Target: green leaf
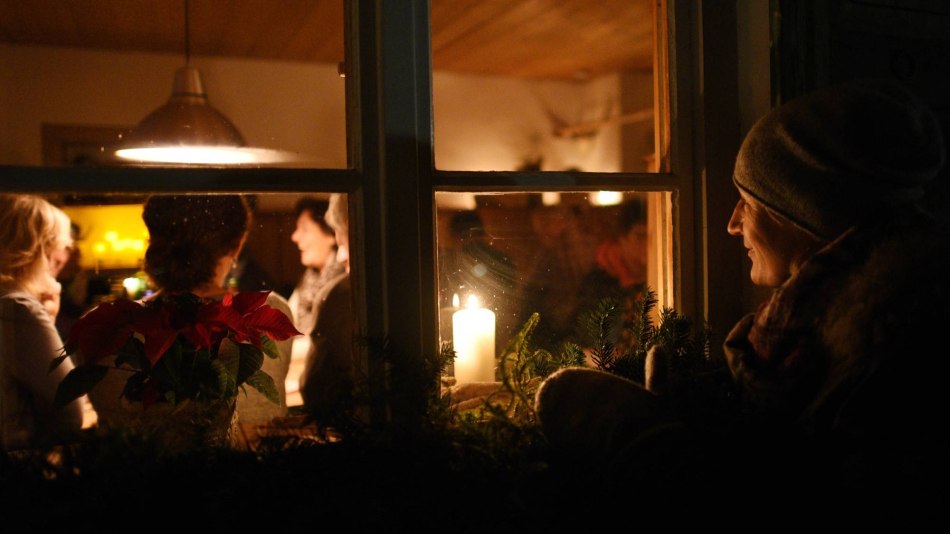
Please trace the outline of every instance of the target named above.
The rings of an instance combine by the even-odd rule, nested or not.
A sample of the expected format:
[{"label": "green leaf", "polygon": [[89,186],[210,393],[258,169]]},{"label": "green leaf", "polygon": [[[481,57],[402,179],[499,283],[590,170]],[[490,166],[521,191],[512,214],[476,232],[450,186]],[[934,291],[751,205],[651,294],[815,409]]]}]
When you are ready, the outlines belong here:
[{"label": "green leaf", "polygon": [[148,377],[147,373],[139,371],[132,374],[127,380],[123,389],[122,397],[123,396],[128,399],[141,399],[141,392],[145,381]]},{"label": "green leaf", "polygon": [[215,359],[211,360],[211,366],[214,370],[217,377],[217,384],[218,392],[223,396],[229,396],[229,392],[236,391],[236,385],[231,374],[226,364],[220,359]]},{"label": "green leaf", "polygon": [[225,381],[225,387],[224,391],[229,395],[236,392],[239,384],[238,377],[242,358],[240,346],[229,342],[222,342],[217,357],[213,361],[215,367],[219,372],[219,382],[223,374]]},{"label": "green leaf", "polygon": [[533,332],[537,327],[540,321],[540,313],[534,312],[524,324],[518,334],[512,337],[506,346],[503,354],[506,355],[514,353],[520,357],[524,357],[528,350]]},{"label": "green leaf", "polygon": [[239,367],[236,376],[237,386],[245,383],[256,371],[260,370],[263,364],[264,358],[262,351],[253,345],[249,344],[240,344],[240,356]]},{"label": "green leaf", "polygon": [[50,363],[48,370],[48,372],[51,372],[57,368],[68,356],[64,354],[60,356],[53,359]]},{"label": "green leaf", "polygon": [[137,370],[150,370],[151,364],[145,355],[144,344],[141,340],[132,336],[122,347],[116,355],[115,363],[116,367],[126,364]]},{"label": "green leaf", "polygon": [[275,341],[266,335],[261,334],[261,338],[263,353],[269,357],[273,359],[278,359],[280,356],[280,352],[278,347]]},{"label": "green leaf", "polygon": [[105,377],[109,369],[105,366],[89,364],[77,367],[70,371],[63,379],[58,386],[54,399],[54,405],[58,407],[63,407],[88,392]]},{"label": "green leaf", "polygon": [[173,389],[182,389],[181,379],[180,381],[182,364],[182,350],[181,343],[176,340],[169,348],[155,365],[152,370],[151,375],[160,385],[162,390]]},{"label": "green leaf", "polygon": [[269,400],[276,404],[280,404],[279,395],[272,378],[261,370],[257,370],[247,378],[246,383],[261,393]]}]

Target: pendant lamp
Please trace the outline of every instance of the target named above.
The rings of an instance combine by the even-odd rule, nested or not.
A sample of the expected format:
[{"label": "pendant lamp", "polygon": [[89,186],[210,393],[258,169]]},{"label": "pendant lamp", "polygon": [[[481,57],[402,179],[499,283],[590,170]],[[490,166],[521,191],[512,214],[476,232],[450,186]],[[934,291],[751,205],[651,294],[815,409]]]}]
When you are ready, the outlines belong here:
[{"label": "pendant lamp", "polygon": [[185,40],[185,65],[176,71],[172,95],[168,102],[145,117],[124,140],[116,151],[116,156],[123,159],[151,163],[190,164],[216,164],[221,165],[259,163],[273,158],[259,157],[275,151],[247,148],[244,138],[232,123],[221,113],[209,104],[198,69],[190,66],[189,18],[188,0],[184,0]]}]

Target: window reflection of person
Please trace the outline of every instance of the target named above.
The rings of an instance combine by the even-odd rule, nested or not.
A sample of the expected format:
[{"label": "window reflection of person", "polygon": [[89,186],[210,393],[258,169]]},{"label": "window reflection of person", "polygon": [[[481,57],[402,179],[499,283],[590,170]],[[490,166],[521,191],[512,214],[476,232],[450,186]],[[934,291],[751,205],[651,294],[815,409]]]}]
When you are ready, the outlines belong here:
[{"label": "window reflection of person", "polygon": [[534,311],[540,313],[540,322],[532,339],[542,347],[554,350],[575,331],[578,300],[585,278],[593,267],[598,238],[591,234],[584,224],[581,206],[535,206],[531,212],[531,225],[539,248],[528,263],[522,289],[522,320],[527,320]]},{"label": "window reflection of person", "polygon": [[615,348],[621,353],[635,346],[639,342],[633,338],[629,327],[635,317],[636,306],[646,287],[648,243],[645,203],[639,199],[631,199],[620,206],[617,228],[613,236],[602,242],[596,252],[595,266],[585,278],[580,289],[572,321],[576,324],[582,315],[596,308],[599,302],[606,298],[614,299],[619,303],[621,312],[621,324],[626,327],[615,330]]},{"label": "window reflection of person", "polygon": [[30,195],[4,195],[0,197],[0,412],[0,437],[4,448],[17,448],[37,446],[67,438],[80,429],[82,422],[82,400],[78,399],[63,408],[54,408],[53,401],[58,384],[74,366],[68,359],[54,370],[49,370],[50,362],[60,355],[63,343],[54,326],[53,320],[59,307],[60,284],[53,277],[54,267],[72,244],[69,219],[64,213],[41,198]]},{"label": "window reflection of person", "polygon": [[337,245],[336,260],[343,268],[343,272],[328,280],[315,297],[318,304],[314,317],[314,325],[309,337],[312,345],[308,354],[300,383],[301,394],[305,409],[317,422],[328,421],[341,416],[352,404],[358,366],[355,362],[353,310],[349,276],[349,252],[347,204],[343,195],[335,194],[331,196],[325,220],[334,230]]},{"label": "window reflection of person", "polygon": [[306,197],[298,201],[296,208],[296,228],[290,238],[299,248],[301,264],[306,268],[289,299],[295,325],[303,335],[295,338],[293,343],[291,371],[288,376],[287,390],[295,405],[298,401],[295,396],[299,394],[299,377],[311,348],[310,334],[312,333],[320,303],[324,295],[322,290],[330,281],[339,277],[345,271],[345,266],[336,260],[337,243],[334,229],[325,220],[328,202]]},{"label": "window reflection of person", "polygon": [[444,247],[439,254],[441,306],[452,305],[454,296],[458,295],[462,302],[466,302],[469,295],[475,295],[482,306],[493,310],[496,314],[499,343],[503,343],[520,328],[521,324],[516,322],[517,317],[512,311],[518,308],[518,296],[516,292],[518,277],[514,262],[505,254],[494,247],[480,215],[475,211],[461,211],[452,216],[450,225],[451,233],[451,246]]}]

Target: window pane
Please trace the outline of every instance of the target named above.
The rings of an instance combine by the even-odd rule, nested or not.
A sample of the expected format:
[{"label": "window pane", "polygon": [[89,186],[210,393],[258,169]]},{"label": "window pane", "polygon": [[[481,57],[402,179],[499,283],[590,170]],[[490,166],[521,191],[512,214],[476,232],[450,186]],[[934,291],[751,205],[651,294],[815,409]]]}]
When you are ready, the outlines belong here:
[{"label": "window pane", "polygon": [[591,172],[653,172],[657,170],[657,125],[666,122],[656,103],[655,86],[657,67],[655,37],[655,0],[566,1],[552,0],[525,2],[518,0],[432,0],[432,36],[436,168],[447,170],[488,171],[536,170],[557,171],[576,169]]},{"label": "window pane", "polygon": [[[224,267],[230,267],[217,286],[229,291],[272,291],[281,297],[299,330],[306,335],[293,338],[288,368],[275,370],[285,385],[287,407],[299,406],[302,402],[299,386],[309,348],[310,334],[313,330],[323,293],[348,272],[344,256],[339,251],[343,238],[325,218],[330,196],[326,193],[244,195],[252,210],[250,230],[237,258]],[[55,195],[47,198],[68,215],[73,226],[74,245],[55,273],[63,288],[60,311],[56,318],[56,326],[64,340],[80,316],[96,305],[123,296],[138,299],[147,297],[162,288],[162,284],[145,273],[145,253],[150,244],[148,230],[143,222],[144,195]],[[207,195],[190,194],[189,199],[213,198]],[[342,205],[346,207],[346,196],[341,194]],[[209,243],[208,250],[215,248]]]},{"label": "window pane", "polygon": [[461,334],[455,328],[459,310],[465,308],[472,294],[478,300],[473,306],[486,308],[494,314],[494,347],[497,354],[536,311],[541,322],[532,340],[539,346],[554,349],[566,341],[580,341],[575,334],[580,317],[606,298],[615,298],[628,307],[648,289],[656,291],[661,306],[672,304],[670,226],[670,194],[663,192],[627,192],[477,194],[440,192],[436,194],[440,317],[440,334],[442,342],[455,340],[457,351]]},{"label": "window pane", "polygon": [[[115,158],[114,151],[121,143],[161,144],[168,135],[179,141],[197,132],[206,144],[229,143],[216,137],[224,131],[222,117],[202,119],[207,108],[190,95],[175,102],[187,108],[187,119],[174,115],[147,126],[141,121],[171,100],[178,69],[186,65],[184,2],[104,0],[93,2],[6,2],[0,10],[0,118],[5,127],[0,131],[0,165],[93,165],[129,163]],[[246,143],[246,149],[226,154],[221,163],[236,161],[271,166],[344,168],[346,164],[344,81],[337,72],[343,57],[343,0],[257,2],[246,0],[191,0],[189,4],[189,66],[197,69],[209,104],[234,126]],[[196,89],[193,73],[184,71],[179,88],[191,94]]]}]

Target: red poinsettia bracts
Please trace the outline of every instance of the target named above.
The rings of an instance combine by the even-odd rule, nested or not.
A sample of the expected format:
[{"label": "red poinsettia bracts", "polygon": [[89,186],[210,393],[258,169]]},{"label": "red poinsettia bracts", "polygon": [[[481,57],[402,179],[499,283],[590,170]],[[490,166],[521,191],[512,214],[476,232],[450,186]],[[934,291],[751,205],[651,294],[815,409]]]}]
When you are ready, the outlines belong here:
[{"label": "red poinsettia bracts", "polygon": [[249,342],[260,348],[262,334],[278,342],[279,341],[300,334],[285,314],[265,304],[268,292],[261,292],[246,292],[233,295],[226,295],[222,303],[222,308],[230,311],[221,314],[229,319],[228,326],[230,330],[234,332],[234,342]]},{"label": "red poinsettia bracts", "polygon": [[[65,376],[58,386],[55,401],[58,406],[64,406],[81,395],[91,392],[107,375],[113,366],[121,368],[127,381],[121,396],[147,408],[159,402],[177,404],[189,400],[226,400],[232,402],[246,385],[277,405],[281,402],[279,391],[272,378],[262,368],[264,357],[278,358],[282,355],[275,342],[300,334],[286,315],[266,303],[269,291],[230,294],[220,301],[203,300],[191,293],[163,294],[145,303],[121,299],[101,304],[78,320],[66,341],[65,353],[53,362],[51,369],[56,367],[70,355],[78,355],[78,365]],[[238,351],[231,346],[221,348],[224,338],[240,346]]]},{"label": "red poinsettia bracts", "polygon": [[182,300],[166,298],[143,304],[125,299],[120,299],[100,305],[82,317],[74,326],[65,344],[68,353],[78,352],[85,363],[90,363],[115,354],[134,334],[144,342],[145,355],[154,366],[180,335],[197,349],[208,349],[215,353],[224,337],[238,343],[250,343],[259,349],[262,344],[261,336],[265,335],[276,341],[300,334],[285,314],[265,304],[269,291],[228,294],[222,302],[209,302],[195,301],[193,306]]},{"label": "red poinsettia bracts", "polygon": [[116,353],[126,342],[133,333],[131,323],[142,307],[142,305],[127,299],[120,299],[110,302],[101,304],[83,316],[72,329],[65,343],[67,351],[71,353],[78,351],[84,360],[91,362]]}]

